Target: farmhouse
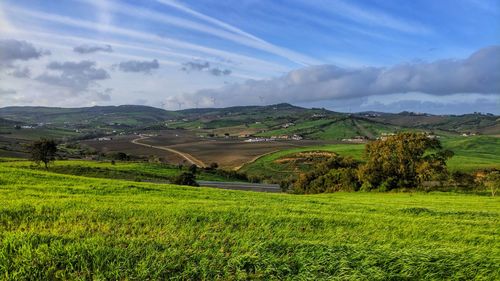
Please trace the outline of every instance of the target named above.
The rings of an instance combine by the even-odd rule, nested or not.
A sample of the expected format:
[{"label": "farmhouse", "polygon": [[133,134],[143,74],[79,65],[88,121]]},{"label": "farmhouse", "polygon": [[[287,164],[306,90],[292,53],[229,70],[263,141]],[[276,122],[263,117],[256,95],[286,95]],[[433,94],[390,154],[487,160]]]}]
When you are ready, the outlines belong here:
[{"label": "farmhouse", "polygon": [[258,142],[264,142],[273,141],[273,139],[267,138],[251,138],[243,141],[246,142],[251,142],[249,143]]}]

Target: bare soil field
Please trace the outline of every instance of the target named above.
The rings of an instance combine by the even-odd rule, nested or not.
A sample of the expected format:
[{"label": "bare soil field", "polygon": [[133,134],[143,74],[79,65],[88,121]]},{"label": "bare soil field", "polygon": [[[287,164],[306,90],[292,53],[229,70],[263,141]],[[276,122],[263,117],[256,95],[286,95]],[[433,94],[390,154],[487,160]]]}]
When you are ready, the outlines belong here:
[{"label": "bare soil field", "polygon": [[296,141],[244,142],[244,139],[226,138],[214,138],[200,137],[198,133],[192,131],[182,130],[164,130],[145,133],[148,137],[140,140],[139,143],[159,147],[157,148],[132,143],[132,140],[140,138],[136,135],[115,137],[110,141],[99,141],[95,140],[82,142],[102,152],[124,152],[132,155],[143,156],[156,155],[164,158],[168,162],[176,164],[187,162],[183,157],[160,148],[169,148],[190,155],[208,165],[215,162],[222,168],[233,169],[253,160],[257,157],[267,153],[297,147],[302,147],[332,143],[332,142],[306,140]]},{"label": "bare soil field", "polygon": [[157,146],[168,146],[187,143],[193,143],[208,140],[205,138],[201,138],[196,132],[185,130],[164,130],[160,131],[155,131],[145,134],[157,135],[148,139],[146,143]]},{"label": "bare soil field", "polygon": [[254,159],[259,156],[270,152],[297,147],[316,145],[326,143],[319,141],[280,141],[258,142],[249,143],[242,140],[232,139],[222,139],[224,138],[214,139],[200,138],[177,134],[177,137],[164,135],[141,140],[142,143],[160,146],[168,147],[184,153],[188,153],[207,164],[214,162],[218,163],[220,167],[231,169],[238,167]]},{"label": "bare soil field", "polygon": [[84,141],[81,143],[91,147],[101,152],[108,153],[119,152],[123,152],[131,155],[138,156],[149,156],[154,155],[163,158],[166,162],[174,164],[181,163],[185,162],[185,159],[178,155],[167,151],[143,146],[132,143],[131,141],[138,138],[138,136],[133,135],[129,136],[112,137],[114,138],[110,141],[106,141],[90,140]]}]

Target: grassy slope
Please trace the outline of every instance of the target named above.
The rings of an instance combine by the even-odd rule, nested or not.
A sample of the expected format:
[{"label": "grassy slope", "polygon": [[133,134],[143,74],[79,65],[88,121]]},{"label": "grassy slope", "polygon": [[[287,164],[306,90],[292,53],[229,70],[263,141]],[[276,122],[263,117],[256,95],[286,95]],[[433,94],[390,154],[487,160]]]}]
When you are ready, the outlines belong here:
[{"label": "grassy slope", "polygon": [[455,152],[455,156],[449,160],[448,164],[451,170],[461,170],[468,171],[485,168],[495,168],[500,169],[500,138],[496,137],[480,136],[474,136],[476,137],[446,138],[442,140],[443,146]]},{"label": "grassy slope", "polygon": [[[450,170],[472,171],[478,169],[493,168],[500,169],[500,138],[485,136],[477,136],[473,137],[451,137],[443,138],[442,142],[444,147],[455,151],[455,156],[447,162]],[[337,153],[343,156],[350,156],[361,161],[363,157],[364,145],[360,144],[335,144],[333,145],[317,146],[285,150],[263,156],[256,161],[242,167],[241,171],[246,172],[251,175],[259,175],[273,179],[280,179],[294,171],[283,169],[283,166],[274,161],[278,159],[294,153],[305,151],[323,150]]]},{"label": "grassy slope", "polygon": [[[181,173],[188,171],[185,169],[181,171],[176,167],[172,165],[138,162],[116,162],[114,166],[109,162],[101,162],[78,160],[65,160],[63,161],[56,161],[51,164],[50,171],[55,173],[75,175],[98,178],[119,179],[138,181],[143,181],[164,182]],[[214,181],[237,181],[237,180],[210,173],[200,170],[196,177],[199,180]],[[36,168],[31,161],[9,161],[0,163],[0,165],[4,166],[28,169],[42,169],[42,167]]]},{"label": "grassy slope", "polygon": [[58,139],[66,137],[72,137],[80,135],[74,131],[70,130],[54,128],[45,128],[23,129],[16,129],[10,128],[3,131],[5,132],[9,132],[9,134],[6,134],[5,137],[13,139],[33,141],[31,140],[37,140],[41,138]]},{"label": "grassy slope", "polygon": [[348,193],[308,196],[243,192],[85,178],[4,167],[0,167],[0,274],[1,278],[46,280],[56,277],[66,279],[163,279],[167,278],[188,279],[284,279],[291,278],[319,280],[335,276],[340,279],[364,280],[411,279],[477,279],[494,280],[499,278],[499,243],[497,239],[500,213],[499,198],[446,194],[400,194]]},{"label": "grassy slope", "polygon": [[328,145],[305,147],[289,149],[265,155],[254,162],[243,166],[240,171],[248,173],[250,175],[256,175],[267,178],[274,179],[282,179],[295,171],[284,170],[282,165],[276,163],[275,160],[291,154],[307,151],[328,151],[337,153],[343,156],[350,156],[361,161],[364,149],[364,145],[360,144],[334,144],[332,145]]},{"label": "grassy slope", "polygon": [[156,122],[170,118],[178,115],[178,113],[152,107],[135,105],[123,105],[119,106],[100,106],[76,108],[37,107],[10,107],[0,108],[0,116],[13,120],[20,120],[31,123],[45,122],[54,123],[81,123],[85,121],[90,122],[123,122],[132,124],[151,122]]},{"label": "grassy slope", "polygon": [[337,139],[350,138],[361,135],[371,137],[379,136],[382,133],[389,133],[401,130],[401,127],[374,122],[367,119],[353,118],[344,118],[330,119],[309,120],[301,122],[297,122],[294,126],[267,131],[257,135],[262,136],[267,136],[286,135],[299,134],[307,137],[307,138],[328,140]]}]

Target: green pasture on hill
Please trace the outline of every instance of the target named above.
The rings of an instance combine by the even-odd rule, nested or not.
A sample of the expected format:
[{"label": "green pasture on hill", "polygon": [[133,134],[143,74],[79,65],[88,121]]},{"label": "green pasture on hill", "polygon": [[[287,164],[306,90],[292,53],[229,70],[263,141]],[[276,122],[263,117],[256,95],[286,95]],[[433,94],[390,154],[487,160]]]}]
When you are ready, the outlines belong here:
[{"label": "green pasture on hill", "polygon": [[499,280],[500,244],[498,238],[500,211],[500,199],[485,196],[444,193],[427,194],[411,193],[341,193],[307,196],[233,191],[71,176],[0,165],[0,278],[14,280],[49,280],[56,279],[79,280],[160,280],[165,279],[198,280],[246,280],[250,279],[271,280],[295,279],[304,280],[417,280]]},{"label": "green pasture on hill", "polygon": [[74,137],[78,135],[75,131],[63,129],[53,128],[43,128],[23,129],[5,128],[0,129],[4,133],[4,137],[13,139],[33,141],[42,138],[54,139],[58,139],[68,137],[66,138]]},{"label": "green pasture on hill", "polygon": [[[481,169],[491,169],[493,168],[500,169],[500,138],[487,136],[474,136],[472,137],[444,137],[441,142],[445,148],[452,150],[455,154],[452,158],[448,160],[448,167],[451,172],[457,170],[469,172]],[[358,160],[363,160],[364,144],[333,144],[331,145],[315,146],[289,149],[266,155],[249,164],[243,166],[240,171],[253,175],[259,175],[269,179],[279,180],[285,178],[291,174],[301,172],[294,170],[290,170],[275,161],[279,159],[299,152],[312,151],[324,151],[333,152],[343,156],[349,156]]]},{"label": "green pasture on hill", "polygon": [[346,157],[350,156],[355,159],[361,160],[363,155],[364,148],[364,144],[334,144],[330,145],[325,145],[288,149],[265,155],[253,162],[245,165],[239,171],[244,172],[250,175],[257,175],[265,178],[278,180],[284,178],[298,171],[284,169],[283,165],[276,162],[278,159],[301,152],[314,151],[324,151],[333,152]]},{"label": "green pasture on hill", "polygon": [[[54,173],[85,176],[88,177],[112,179],[122,179],[136,181],[142,181],[165,182],[182,173],[187,171],[187,167],[180,170],[177,166],[164,164],[140,162],[126,162],[116,161],[114,165],[109,161],[64,160],[59,160],[50,164],[50,171]],[[229,178],[199,169],[196,176],[198,180],[215,181],[238,181],[237,179]],[[28,169],[43,170],[43,167],[34,165],[33,162],[17,160],[18,161],[1,161],[0,157],[0,165],[4,166]]]},{"label": "green pasture on hill", "polygon": [[479,169],[484,169],[493,168],[500,169],[500,138],[487,136],[475,136],[471,137],[461,137],[445,138],[442,140],[443,146],[455,152],[455,156],[448,161],[449,170],[456,170],[471,171]]}]

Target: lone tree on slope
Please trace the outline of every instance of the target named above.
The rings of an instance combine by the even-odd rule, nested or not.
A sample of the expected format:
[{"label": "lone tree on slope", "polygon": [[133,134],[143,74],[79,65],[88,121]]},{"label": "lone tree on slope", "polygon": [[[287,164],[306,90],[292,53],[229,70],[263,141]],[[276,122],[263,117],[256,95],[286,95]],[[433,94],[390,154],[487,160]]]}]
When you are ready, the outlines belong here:
[{"label": "lone tree on slope", "polygon": [[48,165],[51,161],[55,160],[57,149],[57,143],[53,140],[42,139],[35,141],[31,144],[29,148],[31,155],[31,160],[33,161],[38,165],[40,162],[44,163],[45,169],[48,169]]}]

